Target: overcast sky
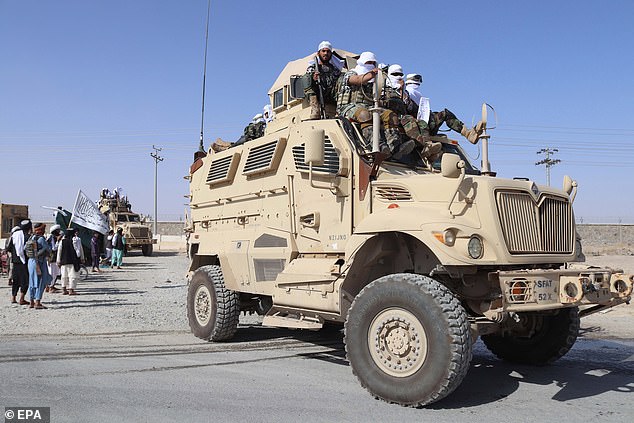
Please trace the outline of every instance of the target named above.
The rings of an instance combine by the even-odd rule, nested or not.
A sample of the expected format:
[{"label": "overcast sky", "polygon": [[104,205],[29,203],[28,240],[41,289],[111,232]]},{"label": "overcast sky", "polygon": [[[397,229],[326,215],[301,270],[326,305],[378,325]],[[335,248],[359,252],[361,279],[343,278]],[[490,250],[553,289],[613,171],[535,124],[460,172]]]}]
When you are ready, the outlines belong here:
[{"label": "overcast sky", "polygon": [[[634,175],[634,38],[632,1],[459,1],[451,2],[321,1],[313,3],[293,1],[212,1],[210,28],[205,125],[205,146],[218,137],[235,142],[248,122],[268,100],[266,93],[286,63],[313,52],[321,40],[329,39],[335,47],[354,52],[373,51],[382,63],[400,63],[405,71],[423,74],[422,94],[430,98],[433,111],[447,107],[469,124],[478,119],[484,100],[496,108],[498,124],[491,134],[490,162],[500,177],[528,177],[545,185],[545,168],[535,165],[540,148],[557,148],[561,163],[552,168],[551,184],[561,186],[565,173],[579,181],[579,193],[575,202],[577,220],[634,223],[634,190],[629,183]],[[96,201],[101,188],[123,187],[137,212],[153,214],[154,161],[150,156],[153,145],[162,148],[159,169],[159,220],[179,219],[185,210],[186,175],[199,139],[204,39],[207,0],[60,0],[56,1],[0,0],[0,202],[30,205],[33,217],[48,215],[41,205],[71,207],[79,188]],[[458,137],[476,163],[480,162],[479,150]]]}]

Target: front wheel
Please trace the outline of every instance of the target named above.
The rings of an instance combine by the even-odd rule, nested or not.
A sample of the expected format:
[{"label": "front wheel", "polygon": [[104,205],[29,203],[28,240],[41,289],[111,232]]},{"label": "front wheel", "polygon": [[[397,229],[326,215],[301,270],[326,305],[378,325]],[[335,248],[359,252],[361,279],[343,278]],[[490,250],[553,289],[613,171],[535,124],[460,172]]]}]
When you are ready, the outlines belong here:
[{"label": "front wheel", "polygon": [[472,354],[470,327],[465,310],[454,296],[445,286],[426,276],[411,274],[395,274],[379,278],[364,288],[356,297],[349,310],[345,325],[345,346],[350,366],[360,382],[371,394],[386,401],[408,406],[422,406],[438,401],[452,392],[463,380],[468,370]]},{"label": "front wheel", "polygon": [[152,256],[153,250],[153,245],[151,244],[144,244],[142,247],[142,252],[143,256]]},{"label": "front wheel", "polygon": [[210,265],[201,267],[195,271],[189,284],[187,300],[187,311],[190,328],[195,336],[206,340],[219,341],[231,339],[237,330],[240,310],[238,293],[225,288],[223,273],[219,265]]}]

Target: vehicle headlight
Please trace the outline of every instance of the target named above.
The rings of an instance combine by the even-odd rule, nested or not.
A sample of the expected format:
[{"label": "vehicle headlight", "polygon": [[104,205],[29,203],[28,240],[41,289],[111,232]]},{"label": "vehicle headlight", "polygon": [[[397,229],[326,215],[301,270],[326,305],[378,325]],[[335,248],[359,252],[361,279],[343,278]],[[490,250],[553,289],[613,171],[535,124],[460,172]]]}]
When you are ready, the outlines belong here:
[{"label": "vehicle headlight", "polygon": [[453,246],[455,244],[456,236],[455,232],[451,230],[445,230],[443,233],[444,243],[449,246]]},{"label": "vehicle headlight", "polygon": [[469,239],[468,246],[468,252],[470,257],[474,259],[478,259],[482,257],[483,253],[483,244],[481,239],[477,236],[473,236]]},{"label": "vehicle headlight", "polygon": [[442,232],[433,232],[433,236],[439,241],[446,245],[451,247],[454,246],[456,239],[456,232],[452,229],[448,229]]}]

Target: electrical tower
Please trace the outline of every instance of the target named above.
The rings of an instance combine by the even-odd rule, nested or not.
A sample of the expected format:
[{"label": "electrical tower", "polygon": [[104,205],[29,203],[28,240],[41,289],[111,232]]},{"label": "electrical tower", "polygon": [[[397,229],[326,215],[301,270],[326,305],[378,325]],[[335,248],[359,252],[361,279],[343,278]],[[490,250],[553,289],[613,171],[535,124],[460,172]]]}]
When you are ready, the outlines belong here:
[{"label": "electrical tower", "polygon": [[535,165],[545,165],[546,169],[547,185],[550,186],[550,168],[555,165],[562,161],[558,159],[552,159],[550,156],[558,151],[558,149],[548,147],[537,151],[537,154],[545,154],[546,158],[535,163]]},{"label": "electrical tower", "polygon": [[157,154],[162,150],[162,148],[158,148],[153,145],[152,147],[155,151],[149,155],[155,160],[154,190],[154,214],[153,233],[156,237],[157,233],[157,176],[158,163],[165,159],[161,157]]}]

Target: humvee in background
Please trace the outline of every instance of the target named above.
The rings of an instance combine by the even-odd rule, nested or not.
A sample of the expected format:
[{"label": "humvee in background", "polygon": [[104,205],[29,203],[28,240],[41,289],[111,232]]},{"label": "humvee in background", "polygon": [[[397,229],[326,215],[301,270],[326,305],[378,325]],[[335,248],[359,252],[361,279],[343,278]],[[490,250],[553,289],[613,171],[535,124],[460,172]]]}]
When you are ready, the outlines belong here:
[{"label": "humvee in background", "polygon": [[[406,163],[385,160],[377,153],[366,151],[357,126],[345,119],[308,120],[310,110],[294,75],[303,74],[312,55],[288,64],[268,93],[276,115],[261,138],[216,153],[210,148],[190,166],[189,281],[187,309],[190,326],[195,336],[212,341],[227,341],[236,333],[240,311],[263,313],[263,325],[319,330],[326,322],[344,325],[346,357],[359,381],[373,396],[406,406],[424,406],[449,395],[462,381],[469,369],[473,344],[479,336],[497,357],[516,363],[539,365],[556,361],[572,347],[579,333],[579,317],[630,301],[634,276],[607,268],[592,268],[575,262],[583,261],[572,205],[578,187],[567,177],[562,190],[528,180],[499,178],[489,169],[486,130],[482,136],[483,168],[470,164],[458,142],[442,137],[433,139],[443,144],[443,157],[434,163],[415,157]],[[350,68],[355,55],[343,53]]]}]

